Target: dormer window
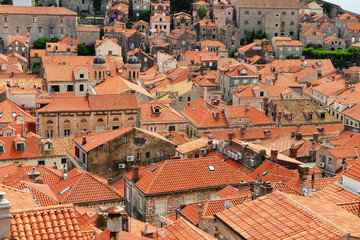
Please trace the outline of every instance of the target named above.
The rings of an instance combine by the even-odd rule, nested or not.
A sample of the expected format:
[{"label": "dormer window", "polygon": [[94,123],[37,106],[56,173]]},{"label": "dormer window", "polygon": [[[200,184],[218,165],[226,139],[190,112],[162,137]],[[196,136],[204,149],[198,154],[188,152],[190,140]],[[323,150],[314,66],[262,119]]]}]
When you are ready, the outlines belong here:
[{"label": "dormer window", "polygon": [[24,120],[23,116],[20,115],[16,117],[17,121],[20,122],[24,122]]},{"label": "dormer window", "polygon": [[320,117],[321,119],[325,119],[325,113],[320,113]]},{"label": "dormer window", "polygon": [[0,143],[0,153],[4,153],[5,152],[5,148],[4,145]]},{"label": "dormer window", "polygon": [[247,74],[247,70],[246,69],[242,69],[240,72],[241,75],[246,75]]},{"label": "dormer window", "polygon": [[313,118],[313,114],[311,113],[306,114],[308,115],[308,120],[312,120]]},{"label": "dormer window", "polygon": [[16,150],[17,151],[24,151],[25,149],[25,143],[21,142],[19,142],[15,144]]},{"label": "dormer window", "polygon": [[161,108],[158,106],[153,108],[153,113],[156,114],[160,114],[161,112]]},{"label": "dormer window", "polygon": [[264,96],[264,92],[262,91],[260,91],[260,97],[263,97]]},{"label": "dormer window", "polygon": [[50,142],[46,142],[43,146],[43,150],[46,151],[51,151],[52,149],[52,143]]}]

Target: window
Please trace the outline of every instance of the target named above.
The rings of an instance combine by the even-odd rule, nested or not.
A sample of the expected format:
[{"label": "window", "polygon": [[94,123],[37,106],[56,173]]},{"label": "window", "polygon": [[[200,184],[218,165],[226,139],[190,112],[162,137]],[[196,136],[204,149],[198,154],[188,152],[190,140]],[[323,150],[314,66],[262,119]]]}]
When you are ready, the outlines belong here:
[{"label": "window", "polygon": [[261,21],[257,21],[257,25],[261,25]]},{"label": "window", "polygon": [[162,201],[159,201],[155,202],[155,214],[158,215],[165,216],[167,214],[166,207],[166,200]]},{"label": "window", "polygon": [[48,151],[52,150],[52,144],[51,143],[47,143],[45,144],[44,145],[44,151]]},{"label": "window", "polygon": [[38,165],[45,165],[45,161],[43,160],[39,160],[38,163]]},{"label": "window", "polygon": [[290,25],[293,26],[294,24],[293,20],[292,22],[291,20]]},{"label": "window", "polygon": [[64,124],[70,124],[70,120],[66,120],[65,119]]},{"label": "window", "polygon": [[245,15],[249,15],[249,11],[246,10],[245,13]]},{"label": "window", "polygon": [[100,118],[96,121],[99,123],[101,123],[105,121],[101,118]]},{"label": "window", "polygon": [[133,121],[135,119],[133,117],[129,117],[128,120],[129,121]]},{"label": "window", "polygon": [[156,132],[156,127],[150,127],[150,131]]},{"label": "window", "polygon": [[137,153],[137,160],[141,160],[142,153],[141,155],[141,153]]},{"label": "window", "polygon": [[53,138],[54,134],[53,135],[53,130],[47,130],[46,133],[46,138]]},{"label": "window", "polygon": [[73,92],[73,85],[67,85],[67,92]]},{"label": "window", "polygon": [[262,11],[258,11],[258,15],[262,15]]},{"label": "window", "polygon": [[245,20],[244,23],[244,25],[248,25],[249,24],[247,20]]},{"label": "window", "polygon": [[169,126],[169,132],[174,131],[175,131],[175,126]]},{"label": "window", "polygon": [[80,84],[79,87],[79,91],[84,91],[84,84]]},{"label": "window", "polygon": [[86,162],[86,157],[85,153],[82,153],[82,160],[85,165]]},{"label": "window", "polygon": [[80,155],[79,149],[76,145],[75,150],[75,154],[78,159]]},{"label": "window", "polygon": [[328,165],[332,165],[332,158],[330,156],[328,159]]},{"label": "window", "polygon": [[264,92],[262,91],[260,91],[260,97],[263,97],[264,96]]},{"label": "window", "polygon": [[16,151],[24,151],[25,149],[25,143],[17,143],[16,146]]},{"label": "window", "polygon": [[27,33],[30,33],[31,31],[31,27],[27,27]]},{"label": "window", "polygon": [[32,22],[34,23],[38,22],[37,21],[36,17],[32,17]]},{"label": "window", "polygon": [[187,99],[188,103],[189,102],[191,101],[191,97],[189,96]]},{"label": "window", "polygon": [[150,159],[150,152],[146,152],[146,159]]},{"label": "window", "polygon": [[5,152],[4,147],[3,145],[0,145],[0,153],[1,153]]},{"label": "window", "polygon": [[282,15],[286,15],[286,12],[282,12]]},{"label": "window", "polygon": [[185,204],[188,204],[196,202],[196,196],[194,195],[186,197],[185,198]]},{"label": "window", "polygon": [[61,164],[66,164],[67,163],[67,159],[66,158],[62,158],[61,160]]},{"label": "window", "polygon": [[285,26],[285,21],[282,21],[281,24],[281,26]]},{"label": "window", "polygon": [[49,29],[49,33],[52,34],[54,34],[54,27],[50,27]]},{"label": "window", "polygon": [[71,134],[70,129],[64,129],[64,136],[70,136]]},{"label": "window", "polygon": [[8,21],[7,17],[4,17],[4,22],[7,23]]},{"label": "window", "polygon": [[60,34],[64,34],[64,28],[60,28]]},{"label": "window", "polygon": [[84,74],[80,74],[80,78],[84,78]]},{"label": "window", "polygon": [[60,92],[60,86],[58,85],[52,85],[51,88],[53,92]]},{"label": "window", "polygon": [[295,14],[295,12],[291,12],[291,15],[294,16]]}]

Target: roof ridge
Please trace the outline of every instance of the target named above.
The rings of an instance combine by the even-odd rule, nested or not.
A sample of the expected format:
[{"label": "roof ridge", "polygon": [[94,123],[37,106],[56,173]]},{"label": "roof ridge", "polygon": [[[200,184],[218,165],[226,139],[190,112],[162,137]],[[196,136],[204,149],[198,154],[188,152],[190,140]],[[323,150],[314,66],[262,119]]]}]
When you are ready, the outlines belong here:
[{"label": "roof ridge", "polygon": [[306,206],[305,206],[289,196],[279,191],[277,191],[278,194],[287,201],[306,212],[315,217],[319,219],[319,220],[341,232],[347,236],[350,236],[350,233],[346,230],[334,223],[330,220],[327,219],[321,215],[312,210]]},{"label": "roof ridge", "polygon": [[22,213],[38,211],[43,211],[55,209],[69,208],[73,208],[74,205],[72,204],[60,204],[62,205],[58,205],[43,207],[27,209],[22,209],[10,210],[11,214]]},{"label": "roof ridge", "polygon": [[[23,184],[29,188],[30,188],[34,191],[43,196],[53,201],[57,204],[60,204],[60,200],[58,199],[54,199],[40,191],[33,187],[27,184],[29,182],[24,181],[20,181],[18,185],[17,186],[20,184]],[[36,199],[36,197],[30,192],[33,197],[38,203],[40,206],[40,203],[38,199]],[[50,191],[56,196],[56,195],[49,186]]]},{"label": "roof ridge", "polygon": [[94,175],[96,174],[89,173],[91,172],[86,172],[84,173],[88,173],[89,176],[101,184],[105,185],[106,187],[118,195],[120,195],[120,197],[125,197],[121,195],[118,191],[113,188],[115,187],[111,187],[107,184],[100,181],[100,179],[96,178],[101,176],[98,176]]}]

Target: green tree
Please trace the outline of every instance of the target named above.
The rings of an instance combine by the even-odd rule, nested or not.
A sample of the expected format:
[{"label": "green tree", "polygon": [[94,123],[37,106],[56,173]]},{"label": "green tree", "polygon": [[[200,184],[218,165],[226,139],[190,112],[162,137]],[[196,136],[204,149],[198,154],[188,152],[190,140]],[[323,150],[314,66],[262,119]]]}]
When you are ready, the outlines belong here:
[{"label": "green tree", "polygon": [[93,6],[94,15],[99,14],[101,11],[101,7],[102,1],[100,0],[92,0]]},{"label": "green tree", "polygon": [[201,5],[201,6],[198,7],[197,11],[197,15],[201,20],[205,18],[207,15],[207,11],[208,11],[206,7]]},{"label": "green tree", "polygon": [[267,39],[269,38],[265,31],[260,30],[256,31],[253,29],[252,31],[248,31],[245,36],[245,38],[241,39],[241,43],[242,45],[246,43],[246,44],[250,44],[250,43],[254,42],[254,39]]},{"label": "green tree", "polygon": [[40,38],[34,41],[34,49],[45,49],[46,47],[46,42],[48,42],[48,38],[44,37]]},{"label": "green tree", "polygon": [[88,56],[89,54],[89,50],[82,44],[78,44],[77,47],[78,55],[83,56]]},{"label": "green tree", "polygon": [[192,0],[170,0],[170,5],[172,13],[176,13],[181,12],[191,13],[190,9],[191,9]]},{"label": "green tree", "polygon": [[145,11],[140,11],[139,18],[139,20],[142,20],[149,23],[150,21],[150,10],[143,10]]},{"label": "green tree", "polygon": [[55,43],[59,41],[59,38],[55,37],[52,38],[48,41],[54,43]]}]

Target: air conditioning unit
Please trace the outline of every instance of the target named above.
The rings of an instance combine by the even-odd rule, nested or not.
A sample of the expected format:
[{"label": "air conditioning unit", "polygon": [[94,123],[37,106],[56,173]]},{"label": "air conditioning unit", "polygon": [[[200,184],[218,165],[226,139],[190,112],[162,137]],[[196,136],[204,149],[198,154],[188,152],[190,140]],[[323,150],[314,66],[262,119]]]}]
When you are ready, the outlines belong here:
[{"label": "air conditioning unit", "polygon": [[118,164],[118,168],[120,169],[124,169],[125,168],[125,164]]},{"label": "air conditioning unit", "polygon": [[233,159],[235,160],[239,160],[238,154],[234,153],[233,154]]},{"label": "air conditioning unit", "polygon": [[213,141],[211,145],[212,149],[216,149],[217,148],[217,144],[214,142]]},{"label": "air conditioning unit", "polygon": [[232,158],[232,153],[229,149],[227,152],[228,157],[231,158]]},{"label": "air conditioning unit", "polygon": [[320,162],[320,167],[323,168],[325,167],[325,163],[324,162]]},{"label": "air conditioning unit", "polygon": [[243,159],[243,154],[240,152],[238,152],[237,155],[238,155],[238,159],[241,160]]},{"label": "air conditioning unit", "polygon": [[254,167],[255,165],[255,160],[254,159],[250,159],[250,166]]},{"label": "air conditioning unit", "polygon": [[126,158],[127,161],[129,162],[134,161],[134,156],[132,155],[128,155]]},{"label": "air conditioning unit", "polygon": [[201,148],[200,151],[201,154],[206,154],[206,148]]}]

